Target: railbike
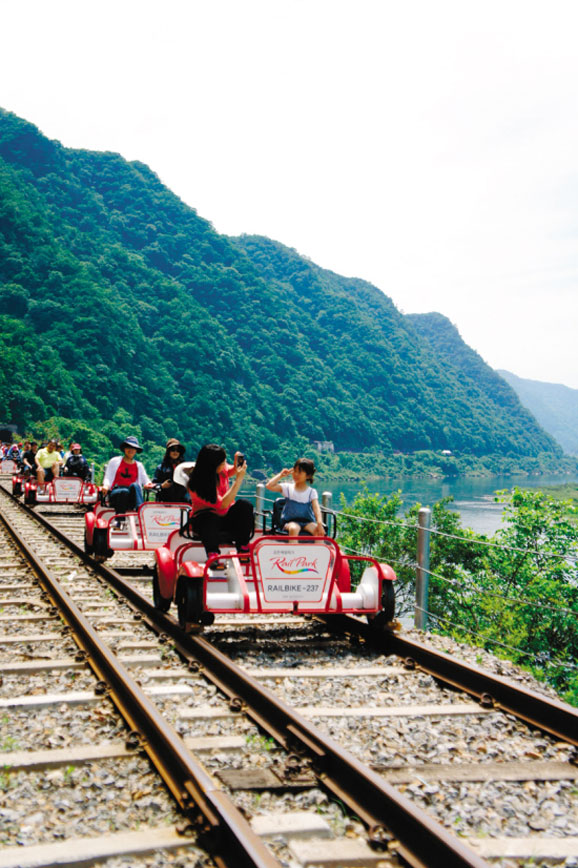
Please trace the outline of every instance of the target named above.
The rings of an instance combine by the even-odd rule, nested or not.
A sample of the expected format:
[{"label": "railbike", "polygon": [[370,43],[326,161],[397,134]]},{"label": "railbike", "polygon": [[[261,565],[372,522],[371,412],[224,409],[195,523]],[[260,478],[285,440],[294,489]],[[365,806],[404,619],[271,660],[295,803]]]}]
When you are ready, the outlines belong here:
[{"label": "railbike", "polygon": [[5,457],[0,460],[0,475],[12,475],[18,472],[18,463],[15,459]]},{"label": "railbike", "polygon": [[115,551],[140,551],[153,550],[164,544],[170,535],[185,522],[191,507],[185,503],[145,502],[136,510],[122,514],[116,514],[114,509],[105,502],[99,501],[92,511],[85,513],[85,527],[84,546],[86,553],[94,555],[100,561],[112,556]]},{"label": "railbike", "polygon": [[13,479],[13,491],[14,495],[24,494],[24,502],[31,506],[42,503],[53,504],[75,504],[89,507],[97,502],[99,488],[90,481],[86,481],[79,477],[69,476],[59,476],[50,481],[40,485],[33,476],[21,474]]},{"label": "railbike", "polygon": [[[394,619],[395,596],[393,583],[396,577],[392,568],[370,557],[344,554],[334,539],[308,536],[291,537],[257,532],[250,543],[248,552],[238,553],[232,544],[222,543],[220,554],[207,557],[202,543],[184,527],[170,534],[166,543],[155,551],[155,569],[153,577],[153,595],[155,608],[167,613],[174,601],[177,607],[179,623],[183,628],[212,623],[216,614],[350,614],[365,615],[377,625],[385,625]],[[363,570],[359,583],[352,587],[350,566],[353,562],[360,564]]]}]

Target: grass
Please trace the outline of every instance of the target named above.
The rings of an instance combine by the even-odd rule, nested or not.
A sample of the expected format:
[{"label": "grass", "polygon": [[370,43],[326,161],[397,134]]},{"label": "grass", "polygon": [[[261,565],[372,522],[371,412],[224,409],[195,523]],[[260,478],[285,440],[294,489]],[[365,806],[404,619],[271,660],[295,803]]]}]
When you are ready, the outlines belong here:
[{"label": "grass", "polygon": [[570,508],[567,514],[568,519],[574,524],[578,524],[578,485],[574,483],[564,483],[556,486],[545,486],[540,488],[541,491],[558,501],[570,501]]}]

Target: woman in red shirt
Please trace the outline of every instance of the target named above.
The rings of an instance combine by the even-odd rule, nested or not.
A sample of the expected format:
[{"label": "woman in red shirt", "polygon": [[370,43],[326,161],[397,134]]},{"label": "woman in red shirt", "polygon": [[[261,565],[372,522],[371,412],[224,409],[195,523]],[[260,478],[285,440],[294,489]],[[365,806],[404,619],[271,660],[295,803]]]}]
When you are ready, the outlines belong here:
[{"label": "woman in red shirt", "polygon": [[[202,540],[207,556],[220,553],[219,543],[222,536],[234,543],[238,551],[246,550],[254,529],[253,505],[245,500],[234,501],[246,473],[246,463],[241,453],[236,452],[233,465],[228,465],[224,448],[215,444],[205,444],[199,452],[194,467],[190,473],[188,485],[192,506],[192,529]],[[229,480],[235,475],[234,483],[229,488]]]}]

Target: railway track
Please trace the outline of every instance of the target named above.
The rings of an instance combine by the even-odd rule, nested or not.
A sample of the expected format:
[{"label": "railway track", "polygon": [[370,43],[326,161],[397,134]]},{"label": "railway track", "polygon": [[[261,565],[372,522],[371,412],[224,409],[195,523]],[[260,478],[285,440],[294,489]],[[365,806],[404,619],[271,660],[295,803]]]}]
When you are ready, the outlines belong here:
[{"label": "railway track", "polygon": [[[1,563],[3,694],[3,745],[6,767],[5,794],[28,791],[28,816],[40,815],[44,789],[52,781],[77,792],[77,778],[119,781],[123,767],[131,771],[120,789],[132,802],[109,819],[119,833],[97,836],[102,820],[75,828],[73,849],[108,847],[95,861],[111,858],[120,834],[134,845],[128,864],[196,864],[214,864],[356,865],[447,865],[522,864],[529,859],[566,861],[578,855],[577,768],[573,763],[578,716],[573,709],[498,677],[489,680],[478,671],[419,643],[390,634],[381,648],[367,642],[362,623],[335,618],[330,625],[306,620],[221,618],[202,635],[184,636],[173,618],[157,614],[150,603],[150,578],[139,569],[152,554],[115,555],[113,564],[131,575],[122,576],[102,566],[88,566],[5,494],[0,505],[5,520],[27,538],[30,556],[45,560],[115,658],[113,669],[128,669],[145,699],[145,712],[124,707],[124,724],[111,703],[122,705],[114,676],[95,665],[97,652],[62,630],[56,601],[42,596],[15,552]],[[15,815],[4,831],[0,865],[44,864],[34,846],[48,852],[71,821],[51,815],[23,835]],[[62,515],[63,509],[40,507],[70,540],[82,541],[82,515]],[[150,712],[171,726],[170,738],[151,728]],[[177,747],[176,771],[162,765],[167,747]],[[82,709],[87,730],[76,723],[67,728],[73,709]],[[252,861],[242,862],[239,855],[247,840]],[[167,841],[159,839],[159,811]],[[160,779],[150,768],[160,758]],[[128,830],[133,820],[147,831]],[[22,863],[25,850],[37,862]],[[88,662],[97,672],[89,677]]]}]

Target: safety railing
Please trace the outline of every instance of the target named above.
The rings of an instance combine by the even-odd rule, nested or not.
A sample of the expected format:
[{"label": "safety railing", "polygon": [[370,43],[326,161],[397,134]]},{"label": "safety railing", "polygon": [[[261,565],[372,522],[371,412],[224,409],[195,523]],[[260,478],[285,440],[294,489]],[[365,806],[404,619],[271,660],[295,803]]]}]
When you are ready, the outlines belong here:
[{"label": "safety railing", "polygon": [[[523,650],[497,638],[475,630],[471,625],[465,626],[431,610],[430,601],[430,578],[455,589],[459,599],[474,605],[477,599],[486,598],[506,607],[536,607],[536,601],[522,595],[517,596],[477,585],[475,575],[470,575],[466,568],[455,562],[450,564],[452,571],[464,570],[458,579],[430,570],[430,543],[435,537],[458,541],[465,546],[474,546],[488,549],[499,549],[505,552],[534,558],[539,557],[544,563],[553,558],[572,566],[578,559],[573,552],[559,553],[523,548],[492,540],[475,538],[445,532],[432,527],[432,511],[424,506],[419,510],[416,523],[397,518],[393,520],[356,515],[346,510],[332,510],[332,494],[324,491],[321,500],[323,514],[336,516],[342,527],[353,522],[368,526],[382,525],[385,531],[393,526],[404,530],[416,531],[415,557],[406,551],[397,562],[388,556],[388,560],[394,569],[415,570],[415,601],[413,607],[414,626],[425,631],[431,623],[444,632],[461,632],[471,638],[476,637],[484,647],[490,644],[510,653],[542,665],[556,666],[578,671],[578,666],[567,660],[558,659],[546,652],[533,652]],[[540,600],[540,613],[578,618],[578,612],[563,601],[546,597]],[[258,485],[255,501],[257,513],[263,515],[272,505],[275,498],[270,496],[262,483]],[[337,539],[342,549],[348,553],[360,555],[371,555],[370,546],[364,551],[358,551],[343,544],[338,535]]]}]

